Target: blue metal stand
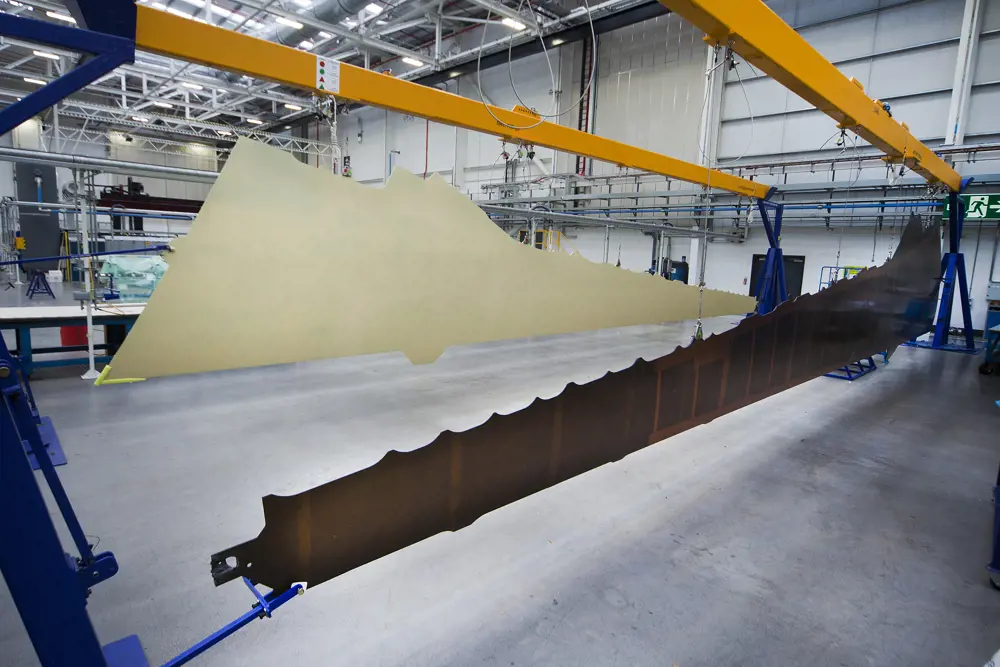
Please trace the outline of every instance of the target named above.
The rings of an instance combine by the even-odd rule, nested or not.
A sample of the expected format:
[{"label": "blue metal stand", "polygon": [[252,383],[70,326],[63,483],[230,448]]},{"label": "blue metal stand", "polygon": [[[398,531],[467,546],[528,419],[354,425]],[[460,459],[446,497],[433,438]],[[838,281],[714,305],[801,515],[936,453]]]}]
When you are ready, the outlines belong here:
[{"label": "blue metal stand", "polygon": [[[19,425],[19,430],[23,431],[29,428],[37,428],[40,440],[53,466],[66,465],[66,458],[57,434],[50,418],[39,414],[27,377],[18,361],[7,349],[5,341],[0,336],[0,364],[7,368],[18,380],[30,413],[31,422]],[[22,439],[27,456],[32,470],[39,470],[41,465],[28,439]]]},{"label": "blue metal stand", "polygon": [[[783,253],[780,247],[780,239],[783,210],[783,205],[769,201],[769,199],[760,199],[757,203],[769,244],[769,248],[766,255],[764,269],[759,276],[756,289],[758,303],[756,313],[762,315],[769,313],[788,298],[787,293],[784,271]],[[774,194],[774,188],[768,194],[768,198]],[[774,216],[773,225],[770,216],[772,212]]]},{"label": "blue metal stand", "polygon": [[[942,292],[931,342],[912,340],[905,345],[947,351],[974,354],[978,352],[974,341],[968,285],[964,254],[959,251],[965,216],[964,206],[961,201],[960,194],[973,179],[971,177],[963,179],[960,192],[949,192],[949,252],[942,257],[941,268]],[[949,336],[956,285],[963,316],[963,344],[954,345],[949,342]]]},{"label": "blue metal stand", "polygon": [[[134,636],[110,646],[107,655],[101,646],[86,612],[86,602],[92,586],[117,574],[118,564],[111,552],[94,553],[86,537],[44,446],[34,415],[30,392],[0,338],[0,506],[4,507],[0,529],[5,535],[16,536],[17,546],[0,549],[0,567],[19,613],[41,663],[46,667],[149,667]],[[64,552],[26,453],[28,448],[36,454],[37,461],[79,554],[75,558]],[[120,657],[131,658],[131,662],[118,662]]]},{"label": "blue metal stand", "polygon": [[35,270],[31,272],[31,277],[28,285],[26,294],[28,299],[32,299],[38,294],[45,294],[54,299],[55,296],[45,276],[44,272]]},{"label": "blue metal stand", "polygon": [[[106,6],[117,14],[116,23],[125,22],[125,26],[116,25],[116,34],[61,26],[37,20],[24,18],[5,13],[0,14],[0,36],[69,49],[90,54],[94,57],[81,60],[82,64],[0,111],[0,135],[6,134],[22,123],[84,87],[120,65],[134,61],[135,4],[119,1],[113,2],[78,2],[82,6]],[[99,30],[103,27],[92,21],[89,27]],[[127,25],[130,20],[131,34]]]},{"label": "blue metal stand", "polygon": [[878,369],[877,365],[872,356],[856,361],[829,373],[825,373],[825,377],[844,380],[851,382]]}]

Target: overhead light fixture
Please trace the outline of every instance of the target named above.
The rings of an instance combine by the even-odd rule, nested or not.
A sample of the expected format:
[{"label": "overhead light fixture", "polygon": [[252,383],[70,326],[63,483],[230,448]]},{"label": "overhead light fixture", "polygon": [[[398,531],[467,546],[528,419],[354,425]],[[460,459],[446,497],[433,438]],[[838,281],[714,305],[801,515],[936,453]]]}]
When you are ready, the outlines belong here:
[{"label": "overhead light fixture", "polygon": [[382,7],[374,3],[370,3],[364,8],[371,16],[376,16],[382,13],[383,9]]},{"label": "overhead light fixture", "polygon": [[263,124],[263,121],[253,118],[248,118],[246,122],[250,123],[251,124],[259,125]]},{"label": "overhead light fixture", "polygon": [[461,75],[462,74],[458,71],[453,71],[448,74],[449,78],[455,78]]},{"label": "overhead light fixture", "polygon": [[425,65],[423,62],[414,58],[408,57],[403,57],[401,62],[417,67]]},{"label": "overhead light fixture", "polygon": [[166,102],[159,101],[155,101],[151,103],[154,104],[152,105],[162,108],[173,108],[174,105],[170,103]]},{"label": "overhead light fixture", "polygon": [[560,38],[556,38],[551,41],[551,46],[558,46],[566,42],[565,41],[565,40]]},{"label": "overhead light fixture", "polygon": [[55,60],[59,60],[60,56],[56,54],[42,51],[34,50],[33,55],[44,58]]},{"label": "overhead light fixture", "polygon": [[182,86],[192,90],[203,90],[203,86],[193,83],[184,82],[183,81]]},{"label": "overhead light fixture", "polygon": [[286,108],[295,111],[301,111],[302,107],[298,105],[289,103],[287,103],[283,105]]},{"label": "overhead light fixture", "polygon": [[227,130],[217,130],[217,133],[222,136],[231,136],[231,132]]},{"label": "overhead light fixture", "polygon": [[323,39],[331,39],[332,35],[324,31],[321,31],[317,34]]},{"label": "overhead light fixture", "polygon": [[500,22],[504,25],[518,31],[522,31],[527,27],[522,23],[511,18],[505,18]]},{"label": "overhead light fixture", "polygon": [[341,21],[340,20],[340,24],[350,29],[352,29],[358,25],[354,20],[350,19],[345,19]]},{"label": "overhead light fixture", "polygon": [[299,47],[306,50],[310,50],[315,47],[314,43],[308,40],[304,40],[299,43]]},{"label": "overhead light fixture", "polygon": [[131,116],[132,120],[139,122],[143,122],[144,123],[149,121],[149,118],[141,116]]},{"label": "overhead light fixture", "polygon": [[380,19],[376,21],[376,25],[387,25],[388,22]]},{"label": "overhead light fixture", "polygon": [[46,85],[46,82],[42,80],[37,79],[33,78],[25,77],[22,79],[26,82],[39,85]]},{"label": "overhead light fixture", "polygon": [[291,129],[291,125],[287,125],[283,127],[285,130],[289,130]]},{"label": "overhead light fixture", "polygon": [[51,18],[69,23],[76,24],[76,19],[71,16],[67,15],[57,12],[51,11],[47,11],[46,15]]},{"label": "overhead light fixture", "polygon": [[283,16],[279,16],[274,19],[278,23],[298,30],[303,28],[303,24],[291,19],[287,18]]}]

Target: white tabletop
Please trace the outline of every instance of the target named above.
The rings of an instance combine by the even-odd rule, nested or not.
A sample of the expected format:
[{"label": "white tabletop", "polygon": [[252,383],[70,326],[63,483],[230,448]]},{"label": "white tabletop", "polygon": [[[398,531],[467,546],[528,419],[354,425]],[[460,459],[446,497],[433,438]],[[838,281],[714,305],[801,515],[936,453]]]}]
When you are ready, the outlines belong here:
[{"label": "white tabletop", "polygon": [[[62,305],[60,306],[28,306],[0,307],[0,322],[9,321],[41,320],[50,319],[72,319],[85,316],[86,310],[78,305]],[[93,315],[95,320],[108,317],[129,316],[141,314],[145,306],[144,302],[139,304],[102,304],[94,308]]]}]

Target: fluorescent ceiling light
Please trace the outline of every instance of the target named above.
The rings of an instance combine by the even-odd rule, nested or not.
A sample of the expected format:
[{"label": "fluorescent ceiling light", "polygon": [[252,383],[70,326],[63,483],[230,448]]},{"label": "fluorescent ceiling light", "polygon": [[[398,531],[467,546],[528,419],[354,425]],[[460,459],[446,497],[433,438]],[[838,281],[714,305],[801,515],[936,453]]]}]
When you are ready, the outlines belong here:
[{"label": "fluorescent ceiling light", "polygon": [[379,19],[381,20],[377,20],[376,23],[378,25],[385,25],[389,22]]},{"label": "fluorescent ceiling light", "polygon": [[357,23],[351,19],[345,19],[341,21],[340,20],[340,24],[345,26],[345,27],[353,29],[355,26],[356,28]]},{"label": "fluorescent ceiling light", "polygon": [[310,50],[315,47],[314,46],[313,42],[312,42],[308,40],[304,40],[299,43],[299,47],[306,50]]},{"label": "fluorescent ceiling light", "polygon": [[222,136],[229,136],[233,133],[227,130],[217,130],[217,133]]},{"label": "fluorescent ceiling light", "polygon": [[505,18],[501,20],[503,24],[515,30],[520,31],[525,29],[527,27],[522,23],[510,18]]},{"label": "fluorescent ceiling light", "polygon": [[565,40],[558,38],[551,40],[551,45],[554,46],[558,46],[564,43],[566,41]]},{"label": "fluorescent ceiling light", "polygon": [[274,19],[278,23],[298,30],[303,28],[303,24],[300,23],[291,19],[286,18],[282,16],[279,16]]},{"label": "fluorescent ceiling light", "polygon": [[181,85],[192,90],[203,90],[203,86],[193,83],[183,82]]},{"label": "fluorescent ceiling light", "polygon": [[291,126],[289,125],[287,125],[283,127],[285,128],[283,129],[287,130],[291,129]]},{"label": "fluorescent ceiling light", "polygon": [[59,60],[60,56],[52,53],[35,50],[33,52],[34,56],[55,60]]},{"label": "fluorescent ceiling light", "polygon": [[46,82],[42,80],[26,77],[22,78],[26,82],[39,85],[46,85]]},{"label": "fluorescent ceiling light", "polygon": [[449,77],[452,78],[454,78],[460,76],[461,73],[458,71],[453,71],[449,73]]},{"label": "fluorescent ceiling light", "polygon": [[159,101],[156,101],[152,102],[153,105],[162,108],[173,108],[174,105],[170,103]]},{"label": "fluorescent ceiling light", "polygon": [[141,116],[132,116],[132,120],[139,122],[148,122],[149,118]]},{"label": "fluorescent ceiling light", "polygon": [[286,108],[295,111],[301,111],[302,107],[298,105],[289,103],[287,103],[283,105]]},{"label": "fluorescent ceiling light", "polygon": [[407,57],[403,57],[401,62],[414,66],[422,66],[424,63],[421,61],[413,58]]},{"label": "fluorescent ceiling light", "polygon": [[259,125],[263,124],[263,121],[253,118],[248,118],[246,122],[250,123],[251,124]]},{"label": "fluorescent ceiling light", "polygon": [[331,39],[332,35],[324,31],[320,31],[318,34],[321,38],[326,39]]},{"label": "fluorescent ceiling light", "polygon": [[370,3],[364,8],[371,16],[376,16],[382,13],[383,9],[382,7],[374,3]]},{"label": "fluorescent ceiling light", "polygon": [[69,23],[76,24],[76,20],[71,16],[56,12],[52,11],[47,11],[46,15],[51,18]]}]

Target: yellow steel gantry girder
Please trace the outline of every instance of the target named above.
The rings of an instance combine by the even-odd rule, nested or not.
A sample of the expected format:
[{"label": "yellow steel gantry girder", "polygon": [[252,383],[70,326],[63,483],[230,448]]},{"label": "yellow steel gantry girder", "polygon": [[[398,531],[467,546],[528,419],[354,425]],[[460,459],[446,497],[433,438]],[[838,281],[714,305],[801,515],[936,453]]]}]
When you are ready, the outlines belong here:
[{"label": "yellow steel gantry girder", "polygon": [[895,120],[877,103],[865,93],[860,83],[846,77],[803,38],[760,0],[659,0],[666,6],[705,32],[710,43],[730,47],[753,65],[817,108],[836,120],[841,127],[851,130],[884,152],[891,161],[901,161],[932,183],[941,183],[956,192],[961,188],[961,176],[930,149],[913,136],[906,125]]},{"label": "yellow steel gantry girder", "polygon": [[[676,179],[752,197],[764,198],[770,186],[549,122],[539,122],[536,117],[492,106],[488,110],[482,102],[318,56],[307,52],[178,16],[142,5],[137,5],[136,48],[143,50],[228,71],[243,73],[254,77],[424,118],[440,123],[503,137],[513,142],[542,146],[615,164],[668,176]],[[526,129],[511,129],[498,122],[489,111],[505,123]]]}]

